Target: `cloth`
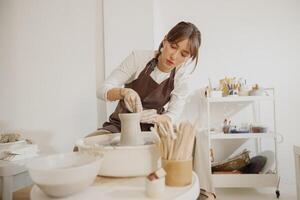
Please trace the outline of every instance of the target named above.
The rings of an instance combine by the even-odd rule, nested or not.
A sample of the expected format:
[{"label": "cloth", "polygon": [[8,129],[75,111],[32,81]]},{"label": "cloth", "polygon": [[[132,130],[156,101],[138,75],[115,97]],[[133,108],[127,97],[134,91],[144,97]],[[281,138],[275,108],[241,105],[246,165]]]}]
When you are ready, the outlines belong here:
[{"label": "cloth", "polygon": [[[133,81],[137,79],[142,71],[143,71],[146,65],[155,55],[156,51],[133,51],[112,73],[105,81],[100,87],[97,92],[97,97],[106,101],[107,101],[107,91],[113,88],[120,87]],[[190,62],[187,62],[180,66],[176,67],[176,73],[174,79],[174,89],[171,93],[171,97],[169,102],[166,106],[166,110],[165,114],[171,118],[173,123],[179,118],[185,103],[185,100],[189,93],[190,89],[189,81],[191,77],[191,72],[193,68],[189,66]],[[166,73],[161,71],[156,67],[155,67],[150,74],[153,80],[158,84],[159,84],[166,80],[170,76],[170,72]]]},{"label": "cloth", "polygon": [[39,150],[37,145],[35,144],[25,144],[25,145],[13,147],[14,148],[2,149],[0,152],[0,156],[1,160],[10,161],[14,161],[26,159],[38,156],[38,154]]},{"label": "cloth", "polygon": [[193,123],[197,123],[198,130],[196,136],[195,148],[194,153],[194,170],[199,178],[199,183],[200,187],[208,192],[215,194],[215,189],[213,183],[211,172],[210,164],[211,160],[210,159],[209,140],[207,130],[207,117],[206,102],[203,98],[204,93],[203,90],[197,90],[187,98],[187,101],[180,119],[182,121],[189,121]]},{"label": "cloth", "polygon": [[102,130],[104,129],[100,130],[97,130],[93,132],[86,136],[87,137],[97,136],[100,135],[110,134],[113,133],[107,130]]},{"label": "cloth", "polygon": [[200,131],[196,136],[196,141],[194,159],[194,170],[198,176],[199,177],[200,187],[207,191],[215,194],[215,187],[214,189],[212,178],[210,166],[210,158],[209,145],[208,147],[209,142],[208,135],[204,132],[206,131]]},{"label": "cloth", "polygon": [[[125,84],[125,88],[130,88],[136,91],[139,95],[141,99],[142,103],[144,109],[156,109],[158,114],[163,114],[165,110],[164,111],[164,106],[168,103],[171,97],[171,93],[174,88],[174,80],[175,74],[176,69],[174,68],[171,72],[169,78],[159,84],[154,81],[150,75],[152,71],[156,68],[157,60],[153,57],[147,64],[143,71],[139,74],[138,78],[131,82],[127,84]],[[119,117],[119,113],[130,113],[126,106],[123,100],[120,100],[115,110],[111,115],[109,119],[109,122],[105,122],[102,129],[107,130],[114,133],[121,131],[121,123]],[[153,124],[141,123],[141,131],[150,131],[150,127],[153,127]]]}]

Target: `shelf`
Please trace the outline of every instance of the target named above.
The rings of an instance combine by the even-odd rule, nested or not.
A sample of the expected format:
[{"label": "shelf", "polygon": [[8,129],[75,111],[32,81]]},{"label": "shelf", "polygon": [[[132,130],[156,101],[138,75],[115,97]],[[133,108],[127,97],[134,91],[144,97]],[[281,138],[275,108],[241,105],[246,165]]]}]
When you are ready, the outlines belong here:
[{"label": "shelf", "polygon": [[276,187],[278,180],[278,175],[276,174],[212,174],[213,180],[215,187],[221,188],[236,187],[242,188],[251,187]]},{"label": "shelf", "polygon": [[[251,139],[255,141],[248,145],[255,145],[256,153],[260,152],[264,143],[259,140],[262,139],[269,139],[274,144],[274,171],[277,171],[278,162],[277,157],[277,139],[283,137],[276,131],[275,110],[275,92],[274,88],[264,89],[270,91],[264,96],[238,96],[216,97],[209,97],[201,99],[201,102],[206,103],[208,127],[206,134],[208,134],[209,144],[209,148],[213,148],[215,144],[210,142],[213,140],[218,140],[218,145],[222,147],[222,142],[226,143],[227,141],[231,142],[241,140],[247,140]],[[265,133],[223,133],[222,129],[217,129],[212,130],[211,118],[218,115],[210,113],[218,111],[219,114],[228,116],[228,110],[224,108],[238,108],[229,115],[232,116],[243,109],[252,104],[252,115],[253,121],[260,123],[261,115],[262,113],[261,106],[265,106],[264,104],[268,104],[273,104],[273,127],[271,125],[269,131],[265,130]],[[277,187],[279,179],[279,174],[277,172],[273,174],[232,174],[228,173],[222,174],[212,174],[212,181],[217,188],[246,188]],[[228,147],[227,143],[223,148]],[[223,151],[222,148],[217,150]],[[216,110],[211,109],[216,107]],[[271,107],[272,105],[266,105]]]},{"label": "shelf", "polygon": [[258,138],[276,138],[276,134],[272,133],[236,133],[232,134],[216,133],[210,133],[210,138],[213,139],[241,139]]},{"label": "shelf", "polygon": [[212,103],[232,102],[247,102],[258,101],[262,101],[266,100],[270,101],[274,100],[273,96],[228,96],[226,97],[212,97],[206,98],[206,101]]}]

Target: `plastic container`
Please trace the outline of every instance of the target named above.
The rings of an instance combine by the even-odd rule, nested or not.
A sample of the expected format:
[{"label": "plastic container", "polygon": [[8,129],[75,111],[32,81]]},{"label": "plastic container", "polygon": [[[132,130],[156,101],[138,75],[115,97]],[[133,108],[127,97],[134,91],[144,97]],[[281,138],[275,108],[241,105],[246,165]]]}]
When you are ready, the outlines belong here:
[{"label": "plastic container", "polygon": [[148,197],[153,198],[159,198],[163,196],[165,189],[165,177],[164,177],[150,181],[147,177],[146,180],[146,193]]},{"label": "plastic container", "polygon": [[210,97],[214,98],[215,97],[222,97],[223,93],[222,91],[218,90],[214,90],[210,92]]}]

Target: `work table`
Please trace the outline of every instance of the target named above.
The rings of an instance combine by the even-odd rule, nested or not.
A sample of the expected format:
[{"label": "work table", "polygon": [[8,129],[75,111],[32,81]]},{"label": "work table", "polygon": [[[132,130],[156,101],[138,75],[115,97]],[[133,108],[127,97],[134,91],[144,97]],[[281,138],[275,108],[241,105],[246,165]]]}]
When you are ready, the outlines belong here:
[{"label": "work table", "polygon": [[[145,189],[145,177],[125,178],[119,178],[97,177],[93,185],[81,192],[65,198],[60,198],[60,200],[80,200],[84,199],[95,200],[101,199],[110,200],[116,200],[120,199],[125,200],[134,200],[151,199],[146,196]],[[192,199],[196,200],[198,196],[200,191],[199,182],[197,175],[193,172],[193,177],[192,184],[188,186],[182,187],[170,187],[166,186],[164,196],[155,199],[168,199],[181,200]],[[56,199],[46,196],[36,185],[32,188],[30,196],[31,196],[31,200],[49,200]]]}]

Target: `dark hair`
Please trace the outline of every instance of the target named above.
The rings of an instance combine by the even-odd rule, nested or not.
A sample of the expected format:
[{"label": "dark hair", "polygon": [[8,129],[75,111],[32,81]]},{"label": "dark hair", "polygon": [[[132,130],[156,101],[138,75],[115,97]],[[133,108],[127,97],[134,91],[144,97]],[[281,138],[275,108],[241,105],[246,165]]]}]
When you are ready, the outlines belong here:
[{"label": "dark hair", "polygon": [[[190,50],[193,62],[196,58],[195,68],[198,62],[198,51],[201,44],[201,34],[197,27],[193,24],[189,22],[186,22],[182,21],[177,24],[170,30],[166,36],[166,40],[171,43],[177,43],[183,40],[188,39],[189,41]],[[163,46],[163,42],[161,42],[159,46],[158,52],[155,57],[157,60],[161,53],[161,49]]]}]

